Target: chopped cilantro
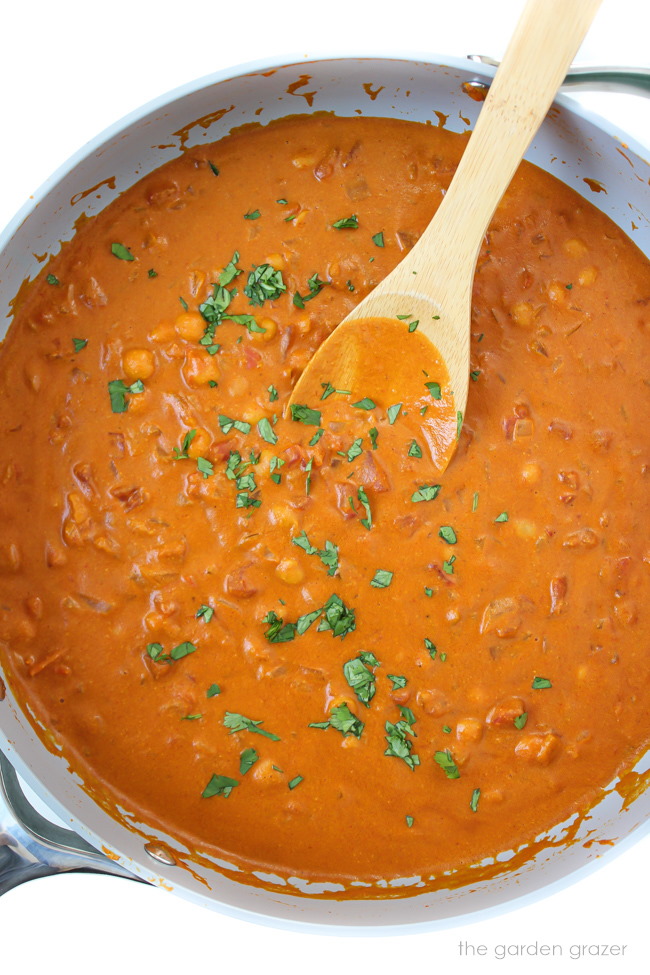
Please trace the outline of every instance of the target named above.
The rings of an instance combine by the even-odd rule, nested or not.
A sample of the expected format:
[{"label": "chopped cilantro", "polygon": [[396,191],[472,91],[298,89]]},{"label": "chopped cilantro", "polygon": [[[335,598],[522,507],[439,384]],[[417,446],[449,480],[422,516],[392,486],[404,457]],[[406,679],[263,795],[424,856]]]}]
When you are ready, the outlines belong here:
[{"label": "chopped cilantro", "polygon": [[343,667],[343,673],[348,684],[353,691],[360,702],[369,708],[370,702],[376,693],[376,679],[374,674],[367,664],[361,658],[357,657],[347,661]]},{"label": "chopped cilantro", "polygon": [[331,709],[329,723],[332,728],[339,731],[345,736],[351,734],[360,739],[365,724],[351,712],[347,704],[344,703]]},{"label": "chopped cilantro", "polygon": [[393,691],[406,687],[408,682],[406,677],[400,675],[396,675],[388,674],[387,676],[389,680],[391,680],[393,685],[391,689]]},{"label": "chopped cilantro", "polygon": [[393,572],[386,570],[378,569],[370,583],[371,586],[375,588],[386,588],[390,586],[393,576]]},{"label": "chopped cilantro", "polygon": [[320,383],[323,389],[323,393],[321,396],[321,400],[324,400],[334,393],[345,395],[350,395],[351,391],[349,390],[336,389],[330,382]]},{"label": "chopped cilantro", "polygon": [[125,394],[139,394],[144,392],[144,385],[141,380],[137,380],[128,387],[122,380],[109,381],[108,386],[111,408],[113,413],[119,413],[126,412],[128,408],[128,401]]},{"label": "chopped cilantro", "polygon": [[372,527],[372,514],[368,498],[364,488],[360,486],[358,489],[357,496],[364,509],[366,517],[361,520],[361,524],[369,531]]},{"label": "chopped cilantro", "polygon": [[296,291],[293,297],[293,305],[299,308],[304,308],[306,302],[311,300],[318,295],[327,282],[321,280],[316,272],[307,280],[308,293],[302,295]]},{"label": "chopped cilantro", "polygon": [[423,457],[422,450],[414,438],[409,445],[408,450],[408,456],[419,458]]},{"label": "chopped cilantro", "polygon": [[298,536],[292,539],[293,544],[301,548],[309,555],[317,555],[322,562],[328,569],[328,575],[333,576],[338,570],[338,547],[329,540],[325,540],[325,548],[321,550],[311,544],[304,529]]},{"label": "chopped cilantro", "polygon": [[218,419],[219,425],[223,433],[226,434],[230,432],[233,428],[244,434],[248,434],[251,428],[250,424],[246,421],[239,420],[230,418],[222,414],[219,414]]},{"label": "chopped cilantro", "polygon": [[203,475],[204,479],[206,479],[214,474],[214,469],[213,465],[209,460],[201,456],[197,458],[197,467],[199,472]]},{"label": "chopped cilantro", "polygon": [[454,545],[457,543],[457,536],[453,527],[449,526],[441,526],[438,533],[443,540],[449,544]]},{"label": "chopped cilantro", "polygon": [[351,462],[363,453],[362,443],[364,439],[360,437],[355,440],[345,454],[349,462]]},{"label": "chopped cilantro", "polygon": [[340,219],[336,221],[331,226],[336,229],[358,229],[358,217],[354,214],[349,217]]},{"label": "chopped cilantro", "polygon": [[238,781],[225,775],[221,775],[213,774],[202,794],[202,798],[210,798],[214,796],[219,796],[227,798],[235,787],[239,785]]},{"label": "chopped cilantro", "polygon": [[197,431],[195,428],[186,433],[183,439],[181,449],[174,447],[173,450],[174,459],[189,459],[188,449],[193,440],[196,435]]},{"label": "chopped cilantro", "polygon": [[315,446],[319,441],[326,431],[323,428],[319,428],[309,441],[309,446]]},{"label": "chopped cilantro", "polygon": [[304,404],[291,404],[290,409],[291,419],[296,422],[300,422],[306,425],[311,425],[319,427],[321,422],[321,415],[320,411],[311,408]]},{"label": "chopped cilantro", "polygon": [[247,284],[243,289],[249,300],[251,305],[262,306],[266,300],[274,300],[280,297],[286,290],[286,285],[283,280],[281,270],[274,269],[270,264],[266,263],[255,267],[249,275]]},{"label": "chopped cilantro", "polygon": [[248,747],[241,752],[240,759],[240,774],[245,775],[259,759],[259,755],[255,749],[251,747]]},{"label": "chopped cilantro", "polygon": [[411,495],[411,501],[416,502],[421,502],[434,500],[438,495],[441,489],[441,485],[438,484],[434,485],[428,485],[424,484]]},{"label": "chopped cilantro", "polygon": [[384,754],[388,756],[401,758],[412,771],[420,764],[420,758],[412,752],[413,743],[408,736],[416,736],[411,726],[416,722],[413,714],[407,707],[400,707],[401,719],[394,723],[387,721],[385,725],[387,748]]},{"label": "chopped cilantro", "polygon": [[323,607],[322,611],[324,615],[318,627],[318,631],[331,630],[333,637],[339,637],[342,639],[350,632],[356,629],[355,610],[347,607],[345,605],[338,595],[333,594],[327,601]]},{"label": "chopped cilantro", "polygon": [[271,445],[275,445],[278,441],[278,437],[273,428],[268,418],[264,417],[260,419],[257,425],[258,432],[261,438]]},{"label": "chopped cilantro", "polygon": [[424,638],[425,647],[429,652],[430,658],[435,659],[437,652],[437,648],[435,644],[428,638]]},{"label": "chopped cilantro", "polygon": [[261,735],[274,741],[281,741],[280,737],[258,727],[264,722],[261,720],[254,720],[237,713],[226,711],[223,721],[225,727],[229,729],[231,734],[243,731],[247,731]]},{"label": "chopped cilantro", "polygon": [[196,646],[192,643],[188,641],[184,641],[173,648],[169,654],[165,654],[163,646],[159,643],[151,643],[147,645],[147,653],[153,661],[171,663],[181,659],[196,651]]},{"label": "chopped cilantro", "polygon": [[121,260],[128,261],[134,261],[135,257],[126,246],[117,242],[111,243],[111,251],[114,256]]},{"label": "chopped cilantro", "polygon": [[535,676],[532,682],[532,689],[547,689],[552,687],[552,683],[549,679],[542,677]]},{"label": "chopped cilantro", "polygon": [[394,424],[400,413],[402,408],[402,404],[398,403],[393,405],[388,408],[387,412],[387,416],[389,424],[392,425]]},{"label": "chopped cilantro", "polygon": [[460,777],[460,773],[458,768],[449,749],[436,751],[434,755],[434,760],[444,772],[448,779],[456,779]]}]

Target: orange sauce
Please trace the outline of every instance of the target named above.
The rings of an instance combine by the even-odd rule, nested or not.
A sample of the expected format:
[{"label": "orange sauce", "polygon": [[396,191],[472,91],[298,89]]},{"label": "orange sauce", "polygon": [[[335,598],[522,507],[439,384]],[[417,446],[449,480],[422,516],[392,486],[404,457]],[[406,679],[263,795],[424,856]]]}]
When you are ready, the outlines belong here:
[{"label": "orange sauce", "polygon": [[438,462],[453,413],[445,374],[411,321],[367,323],[359,346],[382,343],[388,365],[403,362],[404,397],[386,377],[354,391],[322,389],[293,416],[285,410],[292,387],[319,344],[415,242],[443,197],[466,141],[464,137],[407,122],[321,117],[291,119],[191,150],[141,181],[80,230],[21,296],[0,359],[0,658],[7,678],[102,803],[123,806],[197,852],[284,877],[368,883],[413,875],[427,879],[526,843],[589,803],[646,748],[650,735],[648,428],[649,269],[647,261],[609,220],[549,175],[523,164],[493,221],[479,259],[473,299],[471,388],[463,430],[452,462],[441,475]]}]

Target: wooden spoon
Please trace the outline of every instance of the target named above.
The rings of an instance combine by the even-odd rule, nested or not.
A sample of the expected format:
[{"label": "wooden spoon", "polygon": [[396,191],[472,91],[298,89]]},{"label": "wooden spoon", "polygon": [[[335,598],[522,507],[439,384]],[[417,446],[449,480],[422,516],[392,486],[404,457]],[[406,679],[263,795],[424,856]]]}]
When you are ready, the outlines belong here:
[{"label": "wooden spoon", "polygon": [[[436,213],[419,240],[394,270],[347,316],[314,354],[292,392],[288,407],[320,400],[324,379],[339,391],[363,388],[365,375],[389,375],[393,365],[372,361],[382,356],[382,342],[377,340],[377,329],[369,330],[368,319],[383,320],[390,325],[407,316],[438,350],[447,368],[459,434],[466,405],[468,388],[471,300],[473,280],[479,250],[490,221],[527,148],[545,116],[575,54],[602,0],[528,0],[497,72],[453,180]],[[447,464],[453,452],[453,445],[441,467]]]}]

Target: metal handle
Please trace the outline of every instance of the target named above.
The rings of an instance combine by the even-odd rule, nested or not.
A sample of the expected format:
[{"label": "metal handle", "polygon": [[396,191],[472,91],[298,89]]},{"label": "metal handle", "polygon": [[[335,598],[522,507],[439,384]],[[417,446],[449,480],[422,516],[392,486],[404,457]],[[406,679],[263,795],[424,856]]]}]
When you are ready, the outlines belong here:
[{"label": "metal handle", "polygon": [[[641,67],[603,66],[571,67],[566,76],[561,86],[561,91],[585,91],[592,90],[624,93],[650,97],[650,69]],[[467,59],[492,66],[497,67],[499,62],[487,56],[475,55],[469,55]]]},{"label": "metal handle", "polygon": [[0,895],[29,880],[64,872],[77,871],[102,873],[138,880],[120,865],[97,851],[73,831],[56,825],[48,821],[30,804],[21,787],[16,773],[4,755],[0,751]]}]

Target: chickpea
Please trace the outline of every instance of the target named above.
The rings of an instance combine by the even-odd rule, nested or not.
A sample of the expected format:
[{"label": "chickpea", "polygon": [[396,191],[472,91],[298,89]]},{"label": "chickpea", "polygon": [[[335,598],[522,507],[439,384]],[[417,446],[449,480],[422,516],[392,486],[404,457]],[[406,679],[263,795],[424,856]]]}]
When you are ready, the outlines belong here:
[{"label": "chickpea", "polygon": [[132,381],[139,379],[145,380],[151,377],[155,369],[155,359],[153,353],[147,349],[138,348],[127,350],[122,357],[122,366],[126,377]]},{"label": "chickpea", "polygon": [[528,328],[532,326],[534,322],[535,315],[533,306],[530,302],[522,301],[514,304],[511,309],[511,315],[515,323],[521,327]]},{"label": "chickpea", "polygon": [[596,267],[592,266],[587,266],[582,270],[578,276],[578,283],[583,286],[590,286],[596,281],[598,274]]},{"label": "chickpea", "polygon": [[525,540],[529,540],[537,538],[540,532],[535,523],[528,519],[514,519],[512,523],[513,529],[517,536]]},{"label": "chickpea", "polygon": [[318,160],[315,155],[306,153],[294,157],[292,161],[295,168],[300,169],[313,168]]},{"label": "chickpea", "polygon": [[277,322],[273,319],[265,317],[258,322],[259,326],[264,329],[264,332],[251,332],[251,338],[258,343],[265,343],[271,341],[275,336],[278,329]]},{"label": "chickpea", "polygon": [[212,443],[212,439],[209,433],[204,428],[195,428],[196,432],[192,440],[187,449],[187,454],[194,459],[206,455]]},{"label": "chickpea", "polygon": [[270,507],[269,518],[272,524],[277,525],[290,530],[298,527],[298,518],[293,510],[283,505],[276,505]]},{"label": "chickpea", "polygon": [[250,391],[250,383],[246,376],[241,373],[237,373],[228,380],[228,392],[233,396],[240,397],[244,397],[248,395]]},{"label": "chickpea", "polygon": [[300,583],[304,580],[304,571],[296,559],[290,558],[285,558],[276,567],[275,571],[278,577],[284,582],[291,585],[296,585]]},{"label": "chickpea", "polygon": [[563,244],[563,249],[566,254],[572,257],[581,257],[588,253],[588,247],[581,239],[575,238],[567,239]]},{"label": "chickpea", "polygon": [[212,381],[217,381],[220,376],[220,372],[219,367],[214,357],[201,350],[188,350],[182,370],[184,378],[189,386],[195,388],[205,385]]},{"label": "chickpea", "polygon": [[198,312],[187,311],[179,315],[175,321],[175,328],[177,333],[183,338],[191,342],[198,342],[203,335],[206,327],[206,323],[202,315]]},{"label": "chickpea", "polygon": [[176,333],[174,327],[170,324],[166,322],[161,322],[149,333],[148,337],[150,341],[158,344],[169,343],[174,340]]},{"label": "chickpea", "polygon": [[282,773],[273,767],[273,762],[269,759],[260,759],[255,765],[250,773],[254,779],[262,784],[269,785],[282,781]]},{"label": "chickpea", "polygon": [[479,719],[475,717],[468,717],[457,722],[456,729],[456,737],[458,741],[466,743],[475,742],[479,742],[483,736],[483,722]]},{"label": "chickpea", "polygon": [[547,293],[550,300],[555,303],[561,303],[565,301],[567,293],[566,285],[557,281],[552,281],[547,287]]},{"label": "chickpea", "polygon": [[301,316],[295,324],[295,328],[299,334],[307,334],[311,331],[312,325],[311,319],[306,316]]},{"label": "chickpea", "polygon": [[541,467],[539,463],[530,461],[524,464],[521,470],[521,478],[526,484],[533,485],[538,484],[541,478]]}]

